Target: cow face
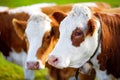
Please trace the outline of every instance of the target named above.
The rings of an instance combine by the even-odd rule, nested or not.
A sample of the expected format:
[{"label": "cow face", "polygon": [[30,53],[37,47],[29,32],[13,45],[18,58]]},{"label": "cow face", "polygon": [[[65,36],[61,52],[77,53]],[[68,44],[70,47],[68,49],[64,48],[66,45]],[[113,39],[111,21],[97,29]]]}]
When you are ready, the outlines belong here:
[{"label": "cow face", "polygon": [[[39,69],[44,68],[48,55],[53,49],[58,40],[59,36],[59,24],[60,22],[66,15],[60,12],[56,12],[51,16],[49,16],[50,18],[49,20],[48,16],[45,15],[44,16],[38,15],[31,16],[28,22],[28,24],[26,30],[25,29],[27,40],[28,38],[29,45],[28,54],[27,61],[26,65],[27,63],[27,68],[32,69]],[[60,16],[62,17],[59,17]]]},{"label": "cow face", "polygon": [[[44,14],[38,14],[36,15],[32,15],[28,21],[27,27],[25,31],[27,39],[28,39],[29,45],[28,54],[27,61],[27,65],[31,65],[29,66],[34,65],[35,65],[35,68],[44,68],[44,67],[41,61],[39,60],[38,59],[36,55],[39,51],[38,50],[42,45],[42,41],[46,39],[47,43],[51,42],[50,41],[50,36],[51,36],[50,32],[51,28],[50,24],[51,20]],[[44,46],[45,47],[47,44]],[[40,67],[39,65],[40,63]]]},{"label": "cow face", "polygon": [[54,66],[58,68],[73,67],[77,68],[82,66],[86,61],[88,61],[95,51],[98,44],[98,31],[100,24],[97,19],[93,18],[91,11],[88,7],[83,6],[75,5],[69,15],[61,22],[60,27],[60,38],[54,49],[51,53],[48,58],[48,62],[49,64]]}]

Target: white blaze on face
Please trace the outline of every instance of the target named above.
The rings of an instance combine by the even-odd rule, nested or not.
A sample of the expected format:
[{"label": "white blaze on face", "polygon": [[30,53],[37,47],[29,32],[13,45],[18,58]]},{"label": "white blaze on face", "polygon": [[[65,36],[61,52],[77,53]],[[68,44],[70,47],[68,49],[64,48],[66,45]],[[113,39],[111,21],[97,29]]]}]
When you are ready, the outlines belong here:
[{"label": "white blaze on face", "polygon": [[[96,41],[98,40],[97,36],[98,38],[97,27],[96,30],[92,36],[85,36],[85,40],[80,44],[80,46],[75,47],[77,46],[72,45],[71,36],[73,31],[78,27],[85,33],[87,29],[88,26],[87,25],[88,20],[91,19],[92,15],[90,9],[88,7],[84,6],[74,5],[73,9],[72,10],[68,16],[61,22],[60,27],[60,38],[56,46],[49,56],[50,57],[52,55],[56,57],[57,59],[58,57],[58,64],[54,66],[60,68],[69,67],[73,67],[77,68],[81,66],[87,61],[88,61],[93,54],[97,46],[98,42]],[[99,26],[99,23],[97,23],[98,25],[96,26]],[[48,59],[49,61],[49,58]]]},{"label": "white blaze on face", "polygon": [[41,62],[42,61],[38,60],[36,55],[38,50],[41,46],[43,37],[46,31],[50,31],[51,29],[50,23],[51,21],[48,16],[42,13],[40,14],[36,14],[35,16],[35,14],[31,16],[30,15],[30,19],[28,21],[27,27],[25,33],[26,31],[26,35],[28,39],[29,45],[28,53],[27,62],[32,61],[32,62],[37,61],[39,61],[40,63],[40,68],[44,68],[44,66]]}]

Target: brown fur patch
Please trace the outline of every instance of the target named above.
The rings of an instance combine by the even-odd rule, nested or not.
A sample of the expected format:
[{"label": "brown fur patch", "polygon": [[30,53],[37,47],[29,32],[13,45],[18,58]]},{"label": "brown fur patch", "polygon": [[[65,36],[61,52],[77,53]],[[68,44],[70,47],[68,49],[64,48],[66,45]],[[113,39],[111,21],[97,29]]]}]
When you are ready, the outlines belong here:
[{"label": "brown fur patch", "polygon": [[[12,20],[14,18],[16,18],[22,20],[26,20],[30,17],[25,13],[20,13],[12,14],[8,14],[8,12],[0,12],[0,33],[1,31],[0,36],[0,40],[1,40],[0,44],[4,44],[3,43],[7,46],[5,47],[4,46],[4,45],[0,47],[0,50],[3,52],[7,52],[7,53],[2,53],[6,55],[7,54],[8,54],[8,53],[10,49],[11,48],[13,48],[16,52],[20,52],[23,48],[26,52],[27,51],[26,42],[25,41],[20,39],[16,33],[13,27]],[[8,48],[9,49],[6,49],[4,48]]]},{"label": "brown fur patch", "polygon": [[88,35],[92,36],[95,30],[96,22],[95,23],[94,18],[93,18],[89,20],[87,26],[88,24],[88,28],[87,35]]},{"label": "brown fur patch", "polygon": [[80,43],[83,42],[85,37],[83,31],[79,28],[77,27],[72,33],[71,37],[72,45],[76,47],[80,46]]},{"label": "brown fur patch", "polygon": [[55,12],[60,11],[67,13],[68,12],[72,9],[72,5],[71,4],[68,4],[64,5],[60,5],[48,7],[44,7],[41,9],[43,13],[48,14],[46,15],[50,15]]},{"label": "brown fur patch", "polygon": [[41,46],[38,50],[36,55],[38,59],[42,60],[42,63],[45,64],[47,58],[49,53],[46,54],[46,50],[49,49],[50,44],[52,36],[51,36],[50,32],[46,32],[44,35],[42,42],[42,45]]},{"label": "brown fur patch", "polygon": [[[46,62],[46,67],[50,68],[48,70],[49,75],[51,76],[52,80],[69,80],[71,76],[72,77],[75,77],[75,74],[77,70],[77,68],[70,68],[58,69],[52,66],[47,63]],[[91,74],[90,75],[86,75],[79,73],[79,75],[78,75],[80,78],[80,80],[94,80],[95,78],[95,73],[96,75],[95,70],[92,70]]]},{"label": "brown fur patch", "polygon": [[120,57],[120,14],[111,14],[96,13],[95,16],[99,18],[101,22],[102,31],[101,48],[101,52],[98,56],[97,58],[99,62],[100,68],[102,70],[107,70],[107,73],[113,74],[116,78],[120,77],[120,63],[119,65]]}]

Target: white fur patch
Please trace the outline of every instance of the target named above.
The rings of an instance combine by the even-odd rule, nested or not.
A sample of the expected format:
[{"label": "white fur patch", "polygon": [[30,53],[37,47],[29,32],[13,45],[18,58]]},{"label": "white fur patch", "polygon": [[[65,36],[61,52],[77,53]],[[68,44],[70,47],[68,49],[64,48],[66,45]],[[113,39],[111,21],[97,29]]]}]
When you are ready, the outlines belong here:
[{"label": "white fur patch", "polygon": [[84,2],[86,3],[82,2],[84,3],[80,2],[82,3],[76,3],[75,5],[83,6],[94,7],[99,7],[95,4],[97,3],[91,2]]},{"label": "white fur patch", "polygon": [[8,60],[19,65],[23,66],[25,63],[27,56],[26,52],[22,50],[20,53],[15,52],[15,50],[13,48],[11,53],[10,51],[10,56],[6,59]]},{"label": "white fur patch", "polygon": [[42,44],[42,40],[44,35],[46,31],[50,31],[51,29],[51,24],[50,26],[51,21],[48,16],[42,13],[40,14],[36,14],[35,16],[35,14],[30,16],[30,20],[29,18],[27,26],[25,33],[26,31],[26,35],[28,39],[30,46],[29,44],[28,54],[27,61],[39,61],[40,63],[40,68],[44,68],[44,66],[40,60],[38,60],[36,55],[38,50],[41,46]]},{"label": "white fur patch", "polygon": [[38,14],[42,11],[41,10],[42,7],[53,6],[56,4],[52,3],[41,3],[39,4],[35,4],[30,6],[26,6],[18,7],[14,9],[10,9],[9,12],[9,14],[12,14],[24,12],[29,14],[30,15],[34,14]]},{"label": "white fur patch", "polygon": [[6,11],[10,8],[4,6],[0,6],[0,12]]},{"label": "white fur patch", "polygon": [[[87,23],[90,18],[91,20],[92,14],[91,16],[91,11],[88,7],[84,6],[74,5],[73,9],[72,10],[68,16],[61,22],[60,27],[60,38],[57,44],[54,49],[50,55],[52,55],[58,58],[59,62],[55,67],[61,68],[68,67],[72,67],[76,68],[81,67],[85,62],[86,64],[86,60],[87,62],[93,54],[96,49],[96,48],[98,44],[98,30],[100,25],[99,21],[96,20],[96,30],[93,35],[94,36],[89,36],[89,35],[85,37],[85,40],[81,43],[79,47],[76,47],[72,45],[71,39],[71,35],[73,31],[74,30],[78,27],[85,32],[86,32],[87,28],[88,28]],[[62,44],[62,48],[61,46]]]},{"label": "white fur patch", "polygon": [[97,80],[112,80],[111,77],[112,76],[107,75],[106,71],[102,71],[98,69],[97,71],[96,69],[96,76]]}]

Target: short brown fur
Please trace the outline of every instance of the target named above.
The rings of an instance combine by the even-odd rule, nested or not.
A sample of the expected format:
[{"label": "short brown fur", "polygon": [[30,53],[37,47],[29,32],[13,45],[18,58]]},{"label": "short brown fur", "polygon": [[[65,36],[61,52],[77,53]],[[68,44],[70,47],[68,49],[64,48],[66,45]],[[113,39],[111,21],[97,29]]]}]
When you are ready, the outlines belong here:
[{"label": "short brown fur", "polygon": [[[2,44],[4,45],[0,47],[0,49],[3,53],[5,55],[8,54],[11,49],[9,48],[13,48],[16,52],[20,52],[23,48],[26,52],[27,50],[27,49],[25,41],[20,39],[14,30],[12,22],[12,19],[15,18],[22,20],[27,20],[29,18],[28,14],[24,13],[9,14],[7,13],[9,12],[1,12],[0,15],[0,33],[1,31],[0,36],[0,40],[1,40],[0,44]],[[6,47],[3,46],[6,45]],[[8,52],[6,53],[3,52]]]},{"label": "short brown fur", "polygon": [[96,13],[95,16],[99,18],[101,23],[102,32],[101,43],[101,52],[98,56],[97,58],[99,62],[100,68],[102,70],[107,70],[108,75],[109,74],[113,74],[116,78],[120,77],[120,63],[119,65],[120,57],[120,41],[119,43],[120,39],[120,14],[111,14]]}]

